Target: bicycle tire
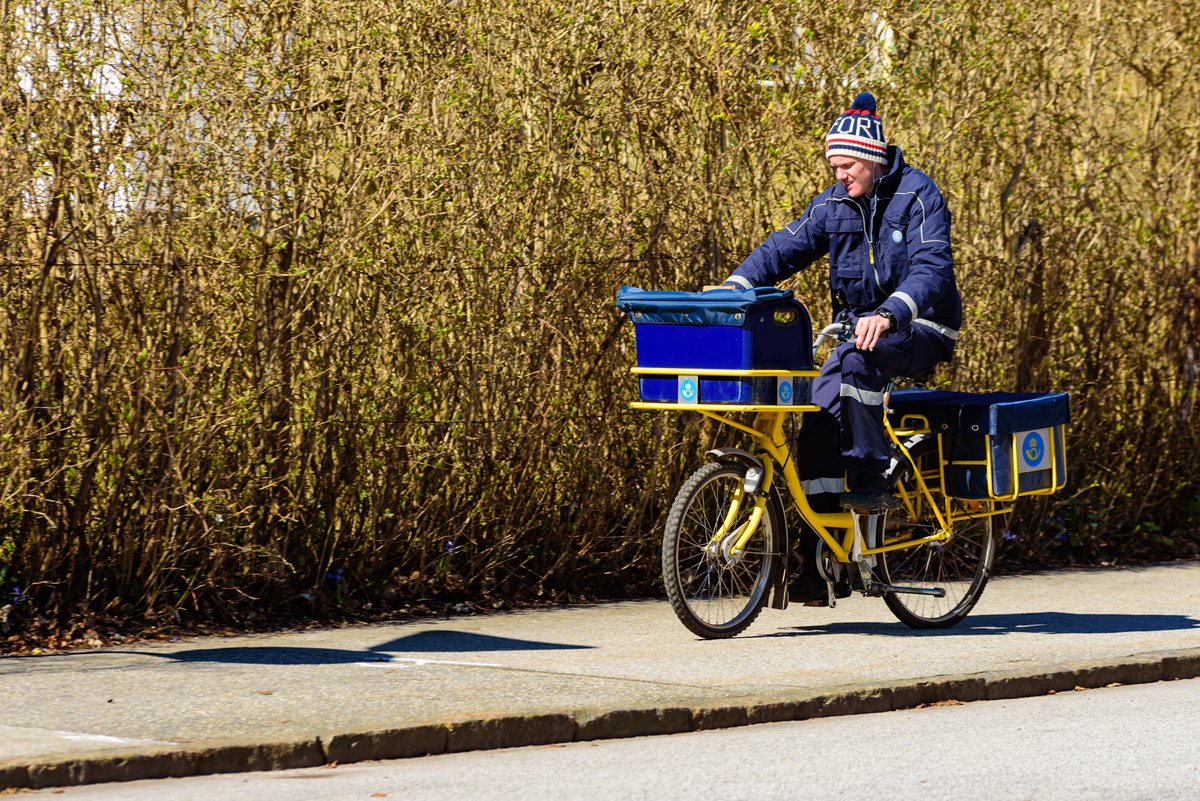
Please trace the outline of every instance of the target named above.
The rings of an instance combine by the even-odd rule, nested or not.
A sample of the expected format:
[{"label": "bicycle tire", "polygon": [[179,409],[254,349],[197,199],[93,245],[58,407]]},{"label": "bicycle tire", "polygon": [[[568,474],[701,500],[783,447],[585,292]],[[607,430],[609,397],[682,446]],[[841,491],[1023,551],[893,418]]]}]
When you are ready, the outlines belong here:
[{"label": "bicycle tire", "polygon": [[[664,534],[662,554],[662,574],[668,598],[675,613],[686,628],[704,639],[730,638],[745,630],[757,617],[767,600],[776,560],[780,557],[784,526],[779,498],[769,497],[758,529],[735,561],[708,546],[724,521],[735,488],[743,482],[747,468],[741,464],[715,462],[698,469],[681,488],[672,505]],[[750,515],[752,504],[744,503],[731,529],[735,531]]]},{"label": "bicycle tire", "polygon": [[[953,507],[956,514],[980,513],[980,517],[956,521],[952,539],[886,552],[879,559],[882,578],[887,584],[927,589],[940,587],[946,591],[944,599],[923,595],[886,593],[884,599],[891,612],[902,622],[915,629],[936,629],[952,627],[963,620],[978,602],[991,573],[995,550],[993,516],[984,514],[992,511],[991,501],[955,501]],[[925,499],[914,500],[915,517],[904,507],[891,511],[885,523],[885,544],[930,534],[937,530],[937,523]],[[939,477],[937,439],[929,438],[915,444],[909,452],[913,467],[921,470],[935,502],[944,506]],[[917,486],[911,467],[896,470],[896,487],[904,486],[911,496]]]}]

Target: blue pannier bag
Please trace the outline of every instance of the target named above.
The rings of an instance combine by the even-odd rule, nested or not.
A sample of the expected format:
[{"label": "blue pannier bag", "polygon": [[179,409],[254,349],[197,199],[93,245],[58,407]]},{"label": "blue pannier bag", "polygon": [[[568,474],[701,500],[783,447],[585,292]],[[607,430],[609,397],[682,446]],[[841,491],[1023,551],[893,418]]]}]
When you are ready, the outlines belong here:
[{"label": "blue pannier bag", "polygon": [[638,367],[674,369],[677,373],[638,378],[641,401],[667,403],[683,402],[689,386],[688,376],[696,376],[699,396],[688,400],[708,404],[802,405],[810,402],[812,377],[705,377],[704,370],[762,370],[813,371],[811,319],[804,305],[789,291],[766,286],[750,289],[725,288],[703,292],[650,291],[624,286],[617,293],[616,306],[634,322]]},{"label": "blue pannier bag", "polygon": [[1021,495],[1053,493],[1066,485],[1064,426],[1070,422],[1069,394],[1065,393],[1012,393],[996,392],[980,394],[915,389],[892,392],[889,408],[899,421],[897,428],[917,427],[913,417],[921,416],[938,436],[942,465],[942,485],[947,496],[971,500],[1012,500]]}]

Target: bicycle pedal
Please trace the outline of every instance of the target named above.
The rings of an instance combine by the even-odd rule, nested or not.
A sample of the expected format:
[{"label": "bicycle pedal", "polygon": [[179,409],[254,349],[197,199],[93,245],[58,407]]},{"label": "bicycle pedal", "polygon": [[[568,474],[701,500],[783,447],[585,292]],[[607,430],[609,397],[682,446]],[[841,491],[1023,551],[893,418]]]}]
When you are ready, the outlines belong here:
[{"label": "bicycle pedal", "polygon": [[803,603],[803,606],[810,607],[829,607],[828,599],[820,599],[818,600],[811,601]]}]

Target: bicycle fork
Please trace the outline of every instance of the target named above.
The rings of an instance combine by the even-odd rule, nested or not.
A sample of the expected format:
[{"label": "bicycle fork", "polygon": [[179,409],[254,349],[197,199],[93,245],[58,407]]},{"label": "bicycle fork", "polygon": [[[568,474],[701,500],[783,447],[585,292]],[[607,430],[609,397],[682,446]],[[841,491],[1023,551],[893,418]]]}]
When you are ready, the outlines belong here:
[{"label": "bicycle fork", "polygon": [[[727,563],[732,563],[739,559],[744,549],[761,523],[767,501],[767,495],[758,491],[761,485],[771,486],[773,465],[770,459],[765,459],[763,469],[748,465],[742,485],[736,488],[728,511],[722,524],[710,540],[706,549],[710,557],[724,556]],[[753,499],[754,507],[748,520],[731,533],[729,533],[741,511],[743,503],[747,496]]]}]

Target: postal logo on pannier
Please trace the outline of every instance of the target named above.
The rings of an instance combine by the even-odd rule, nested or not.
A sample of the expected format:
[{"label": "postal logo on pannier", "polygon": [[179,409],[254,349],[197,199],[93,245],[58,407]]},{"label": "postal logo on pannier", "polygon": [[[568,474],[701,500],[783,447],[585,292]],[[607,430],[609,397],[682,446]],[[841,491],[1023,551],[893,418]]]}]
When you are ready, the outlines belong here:
[{"label": "postal logo on pannier", "polygon": [[1046,469],[1050,466],[1049,454],[1052,431],[1048,428],[1030,431],[1018,432],[1015,436],[1019,450],[1018,463],[1018,472],[1022,473]]}]

